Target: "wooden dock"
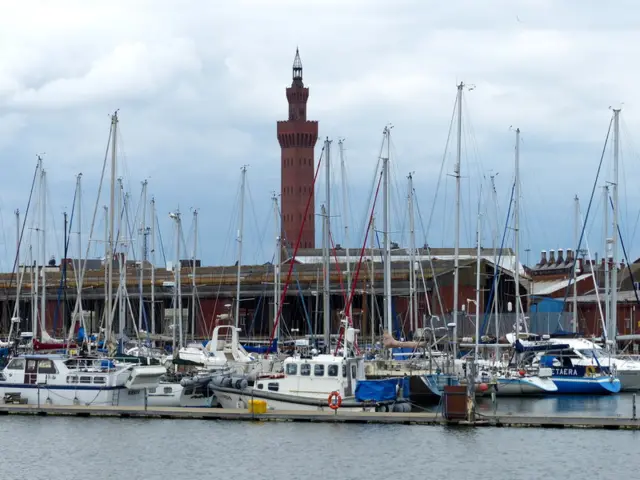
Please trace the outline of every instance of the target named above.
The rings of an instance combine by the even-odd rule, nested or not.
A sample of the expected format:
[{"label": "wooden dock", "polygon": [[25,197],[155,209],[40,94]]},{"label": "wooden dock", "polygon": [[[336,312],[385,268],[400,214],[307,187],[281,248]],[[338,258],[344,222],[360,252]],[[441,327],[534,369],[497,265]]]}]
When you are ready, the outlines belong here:
[{"label": "wooden dock", "polygon": [[0,404],[0,415],[70,416],[81,417],[93,417],[204,420],[243,421],[280,421],[318,423],[355,423],[411,425],[440,425],[476,427],[559,428],[624,429],[633,430],[640,430],[640,420],[631,418],[615,417],[512,415],[478,415],[475,422],[462,421],[456,422],[449,422],[439,413],[416,412],[406,413],[355,412],[341,411],[272,411],[262,414],[255,414],[243,409],[156,407],[72,406]]}]

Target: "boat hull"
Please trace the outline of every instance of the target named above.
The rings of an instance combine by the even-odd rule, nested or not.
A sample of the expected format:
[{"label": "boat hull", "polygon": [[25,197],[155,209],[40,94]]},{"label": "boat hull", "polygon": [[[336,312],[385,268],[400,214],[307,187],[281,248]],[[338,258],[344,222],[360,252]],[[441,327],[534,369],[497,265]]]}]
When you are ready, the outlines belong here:
[{"label": "boat hull", "polygon": [[0,399],[4,399],[6,395],[19,394],[21,400],[30,405],[56,405],[67,406],[80,405],[103,406],[145,406],[145,395],[144,390],[130,390],[123,386],[110,387],[106,386],[102,387],[65,385],[43,385],[17,384],[3,384],[0,388]]},{"label": "boat hull", "polygon": [[500,378],[496,379],[496,396],[520,396],[524,395],[528,396],[545,395],[557,393],[558,388],[554,381],[550,378],[530,377],[523,377],[519,378]]},{"label": "boat hull", "polygon": [[577,394],[600,395],[614,394],[620,392],[622,387],[621,381],[617,378],[612,378],[607,376],[597,377],[568,377],[552,377],[558,388],[558,394]]},{"label": "boat hull", "polygon": [[[328,400],[318,398],[302,397],[291,395],[260,392],[252,389],[241,391],[233,389],[214,387],[215,394],[218,401],[222,408],[233,409],[247,409],[249,400],[258,399],[266,401],[268,410],[299,411],[330,411],[328,404]],[[353,411],[373,411],[376,407],[371,405],[363,404],[355,404],[355,399],[344,399],[340,410]]]}]

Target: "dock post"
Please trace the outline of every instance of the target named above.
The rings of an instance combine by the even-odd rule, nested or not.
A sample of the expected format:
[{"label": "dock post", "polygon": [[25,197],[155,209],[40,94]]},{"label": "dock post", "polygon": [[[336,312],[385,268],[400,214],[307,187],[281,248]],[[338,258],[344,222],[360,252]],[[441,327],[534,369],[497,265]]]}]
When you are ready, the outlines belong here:
[{"label": "dock post", "polygon": [[637,420],[636,409],[636,393],[633,393],[632,402],[632,418],[633,420]]},{"label": "dock post", "polygon": [[148,390],[146,387],[144,390],[144,410],[147,411],[148,403]]},{"label": "dock post", "polygon": [[473,359],[467,363],[469,367],[468,369],[467,388],[467,420],[472,423],[475,422],[475,393],[476,371],[476,366],[475,359]]}]

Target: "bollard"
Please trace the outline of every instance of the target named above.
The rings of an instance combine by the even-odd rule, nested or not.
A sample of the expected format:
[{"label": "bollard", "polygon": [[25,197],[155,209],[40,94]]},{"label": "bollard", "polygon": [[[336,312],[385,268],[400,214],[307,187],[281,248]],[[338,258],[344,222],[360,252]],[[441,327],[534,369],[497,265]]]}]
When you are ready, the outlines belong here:
[{"label": "bollard", "polygon": [[146,387],[144,390],[144,410],[147,411],[148,403],[148,390]]},{"label": "bollard", "polygon": [[636,393],[633,393],[632,402],[632,419],[635,420],[637,419],[636,412]]}]

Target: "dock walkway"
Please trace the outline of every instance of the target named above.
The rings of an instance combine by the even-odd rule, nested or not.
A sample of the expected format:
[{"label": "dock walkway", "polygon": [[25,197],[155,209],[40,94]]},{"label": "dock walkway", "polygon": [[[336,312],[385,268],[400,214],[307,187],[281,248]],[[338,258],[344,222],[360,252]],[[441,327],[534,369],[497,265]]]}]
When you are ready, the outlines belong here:
[{"label": "dock walkway", "polygon": [[51,416],[140,418],[157,419],[185,419],[243,421],[282,421],[328,423],[365,423],[419,425],[453,425],[475,427],[487,426],[492,427],[574,428],[626,429],[640,430],[640,420],[631,418],[617,417],[509,415],[478,415],[475,422],[460,421],[456,422],[449,422],[439,413],[418,412],[400,413],[329,411],[269,411],[263,414],[256,414],[243,409],[159,407],[73,406],[0,404],[0,415],[26,415]]}]

